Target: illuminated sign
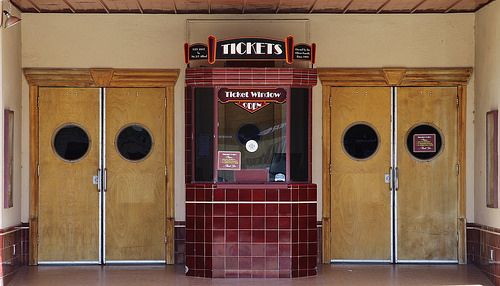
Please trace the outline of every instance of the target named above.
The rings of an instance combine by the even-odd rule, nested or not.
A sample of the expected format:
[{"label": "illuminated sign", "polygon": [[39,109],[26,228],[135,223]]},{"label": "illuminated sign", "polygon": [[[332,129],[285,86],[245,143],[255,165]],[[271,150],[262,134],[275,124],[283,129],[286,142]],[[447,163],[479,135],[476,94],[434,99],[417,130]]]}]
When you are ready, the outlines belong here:
[{"label": "illuminated sign", "polygon": [[218,94],[218,100],[222,103],[233,103],[251,113],[253,113],[265,107],[270,103],[282,103],[286,102],[287,94],[286,90],[283,88],[220,88]]}]

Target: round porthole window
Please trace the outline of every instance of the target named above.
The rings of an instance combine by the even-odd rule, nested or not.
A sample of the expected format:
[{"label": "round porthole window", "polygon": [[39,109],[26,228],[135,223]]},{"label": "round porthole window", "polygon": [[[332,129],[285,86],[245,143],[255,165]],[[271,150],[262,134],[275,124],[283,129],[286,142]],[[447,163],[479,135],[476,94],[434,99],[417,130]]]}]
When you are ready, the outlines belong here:
[{"label": "round porthole window", "polygon": [[369,125],[365,123],[356,123],[347,128],[344,133],[343,140],[343,147],[346,153],[351,157],[358,160],[362,160],[370,158],[377,150],[379,145],[379,137],[377,133],[374,128]]},{"label": "round porthole window", "polygon": [[120,155],[124,158],[131,161],[139,161],[145,159],[150,153],[152,149],[153,141],[152,137],[150,133],[145,127],[138,124],[134,124],[123,127],[120,131],[116,139],[116,147]]},{"label": "round porthole window", "polygon": [[75,124],[66,124],[55,131],[53,138],[53,148],[56,154],[62,159],[66,161],[73,162],[77,161],[83,158],[87,153],[89,149],[90,145],[90,140],[88,135],[86,131],[81,127]]},{"label": "round porthole window", "polygon": [[440,152],[442,148],[443,143],[441,134],[437,128],[431,125],[427,124],[421,124],[414,127],[408,132],[406,145],[409,152],[413,157],[419,160],[430,160],[435,158]]}]

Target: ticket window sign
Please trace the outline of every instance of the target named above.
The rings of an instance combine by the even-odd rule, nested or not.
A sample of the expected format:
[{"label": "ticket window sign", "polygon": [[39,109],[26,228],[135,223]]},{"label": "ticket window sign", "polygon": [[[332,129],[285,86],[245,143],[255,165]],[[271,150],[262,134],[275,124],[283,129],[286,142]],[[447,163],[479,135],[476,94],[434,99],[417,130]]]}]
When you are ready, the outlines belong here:
[{"label": "ticket window sign", "polygon": [[222,151],[218,151],[218,170],[241,170],[241,152]]},{"label": "ticket window sign", "polygon": [[415,134],[413,137],[413,152],[418,153],[434,153],[437,151],[436,144],[436,134]]}]

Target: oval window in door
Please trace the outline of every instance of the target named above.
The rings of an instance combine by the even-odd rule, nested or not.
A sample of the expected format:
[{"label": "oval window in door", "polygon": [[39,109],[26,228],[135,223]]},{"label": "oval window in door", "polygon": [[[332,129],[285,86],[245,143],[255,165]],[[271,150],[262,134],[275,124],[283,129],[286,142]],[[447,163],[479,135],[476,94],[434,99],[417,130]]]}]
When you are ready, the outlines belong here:
[{"label": "oval window in door", "polygon": [[81,160],[87,153],[90,148],[90,140],[88,135],[86,131],[81,127],[73,123],[69,123],[64,125],[56,130],[54,134],[52,142],[54,151],[62,160],[70,162],[75,162]]},{"label": "oval window in door", "polygon": [[115,144],[119,154],[125,159],[131,161],[140,161],[145,159],[151,152],[153,144],[153,140],[151,135],[146,127],[139,124],[129,124],[131,125],[124,126],[119,132],[116,138]]},{"label": "oval window in door", "polygon": [[343,148],[346,153],[352,158],[356,160],[364,160],[368,159],[375,154],[378,148],[379,144],[379,137],[375,129],[371,126],[366,123],[355,123],[347,128],[344,133],[343,138]]}]

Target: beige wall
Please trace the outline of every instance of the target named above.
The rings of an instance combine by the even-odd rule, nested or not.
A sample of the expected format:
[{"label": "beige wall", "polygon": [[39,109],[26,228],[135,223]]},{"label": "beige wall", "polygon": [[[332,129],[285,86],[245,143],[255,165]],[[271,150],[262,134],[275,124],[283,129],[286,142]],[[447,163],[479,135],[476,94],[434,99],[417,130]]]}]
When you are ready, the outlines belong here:
[{"label": "beige wall", "polygon": [[485,121],[486,113],[491,110],[498,110],[500,105],[500,35],[498,29],[500,26],[500,2],[496,1],[477,13],[476,18],[476,29],[475,34],[476,42],[475,79],[476,83],[475,126],[475,156],[476,162],[474,191],[475,189],[475,222],[498,228],[500,228],[500,209],[486,208],[486,188],[485,165],[486,147],[485,135],[486,125]]},{"label": "beige wall", "polygon": [[[14,121],[14,164],[13,187],[14,195],[13,199],[14,207],[6,209],[3,208],[3,163],[2,166],[2,171],[0,176],[2,184],[2,192],[0,200],[2,209],[1,228],[4,228],[17,225],[21,222],[21,125],[21,97],[21,82],[22,78],[21,63],[21,26],[19,24],[8,29],[1,29],[1,37],[2,69],[1,73],[2,83],[1,87],[2,97],[2,112],[0,122],[2,138],[4,133],[3,114],[3,109],[9,109],[14,111],[15,120]],[[1,158],[3,158],[3,140],[0,140],[1,152]],[[13,14],[19,16],[18,10],[12,9]]]},{"label": "beige wall", "polygon": [[[268,22],[268,29],[258,30],[267,33],[299,34],[318,44],[317,62],[319,67],[380,67],[384,66],[429,67],[474,66],[474,14],[436,15],[232,15],[198,15],[77,15],[23,14],[22,37],[23,44],[22,55],[24,67],[78,67],[181,68],[181,75],[175,89],[175,98],[176,158],[175,178],[176,182],[176,220],[184,220],[184,129],[183,104],[184,70],[182,44],[194,34],[188,33],[187,19],[256,19],[260,22]],[[313,116],[313,182],[319,184],[321,190],[321,106],[321,87],[314,88]],[[216,20],[210,27],[215,31],[224,30],[224,34],[253,35],[255,28],[251,21],[244,25],[233,25]],[[28,112],[26,107],[23,111],[23,164],[28,164],[28,121]],[[304,25],[283,25],[278,19],[307,20]],[[23,169],[23,194],[28,195],[28,171]],[[28,220],[28,200],[23,200],[22,221]],[[23,87],[23,106],[28,106],[28,89],[25,81]],[[474,95],[472,82],[469,89],[471,116]],[[473,170],[473,151],[468,153],[469,170]],[[472,220],[474,203],[469,203],[468,216]],[[473,140],[468,140],[468,150],[473,150]],[[467,190],[473,191],[472,175]],[[282,26],[286,31],[278,32],[276,26]],[[472,131],[472,119],[467,125]],[[467,200],[474,202],[472,194]]]}]

